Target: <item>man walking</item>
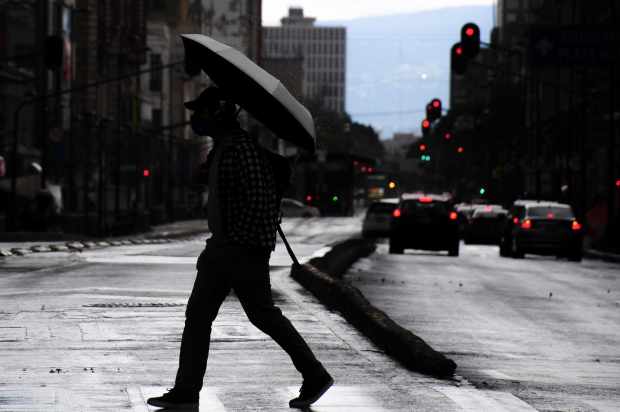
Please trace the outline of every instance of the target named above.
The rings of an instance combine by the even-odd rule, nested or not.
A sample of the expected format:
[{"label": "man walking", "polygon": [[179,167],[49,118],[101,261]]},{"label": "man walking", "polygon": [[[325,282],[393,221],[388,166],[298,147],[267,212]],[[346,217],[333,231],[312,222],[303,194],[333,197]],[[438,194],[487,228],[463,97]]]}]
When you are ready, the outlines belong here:
[{"label": "man walking", "polygon": [[206,369],[212,324],[223,301],[233,289],[251,323],[275,340],[289,355],[296,369],[302,374],[303,382],[299,397],[289,401],[290,407],[305,407],[317,401],[333,385],[333,379],[314,355],[305,341],[291,323],[273,303],[269,275],[269,258],[275,247],[277,224],[277,212],[275,208],[275,191],[271,166],[259,142],[239,127],[235,119],[235,103],[225,100],[220,88],[210,87],[203,91],[196,100],[185,103],[186,108],[194,111],[190,124],[195,133],[212,137],[215,145],[208,155],[206,164],[197,165],[192,174],[197,182],[210,185],[207,209],[208,224],[212,234],[197,262],[197,277],[187,306],[185,326],[182,338],[179,366],[174,387],[163,396],[147,400],[149,405],[167,408],[197,408]]}]

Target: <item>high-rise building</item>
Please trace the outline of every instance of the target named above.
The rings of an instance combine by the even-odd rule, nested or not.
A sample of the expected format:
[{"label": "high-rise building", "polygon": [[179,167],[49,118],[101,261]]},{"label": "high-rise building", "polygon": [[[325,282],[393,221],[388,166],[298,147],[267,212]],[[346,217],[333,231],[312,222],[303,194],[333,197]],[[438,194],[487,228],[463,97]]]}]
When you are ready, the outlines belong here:
[{"label": "high-rise building", "polygon": [[302,75],[306,78],[299,81],[305,80],[304,92],[306,96],[323,101],[326,107],[341,113],[345,111],[346,69],[346,27],[319,27],[314,25],[316,19],[312,17],[305,17],[301,8],[289,8],[289,15],[281,19],[282,25],[278,27],[263,27],[263,56],[272,59],[280,59],[293,58],[301,56],[306,64]]}]

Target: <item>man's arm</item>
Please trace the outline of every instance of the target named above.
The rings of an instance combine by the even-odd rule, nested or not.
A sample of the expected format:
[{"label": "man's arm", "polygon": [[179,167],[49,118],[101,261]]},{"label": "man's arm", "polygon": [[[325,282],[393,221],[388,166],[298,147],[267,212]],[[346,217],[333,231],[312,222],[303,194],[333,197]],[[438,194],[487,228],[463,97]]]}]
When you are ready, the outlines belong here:
[{"label": "man's arm", "polygon": [[208,154],[207,159],[205,163],[201,163],[195,166],[192,175],[194,182],[203,184],[208,186],[209,170],[210,166],[212,162],[215,151],[215,148],[212,148]]}]

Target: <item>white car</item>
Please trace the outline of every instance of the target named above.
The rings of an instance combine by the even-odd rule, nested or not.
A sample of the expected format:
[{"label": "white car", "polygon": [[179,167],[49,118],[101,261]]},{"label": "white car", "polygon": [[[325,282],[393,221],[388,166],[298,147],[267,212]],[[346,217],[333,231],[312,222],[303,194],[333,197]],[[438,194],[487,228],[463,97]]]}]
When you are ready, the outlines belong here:
[{"label": "white car", "polygon": [[296,200],[283,198],[281,201],[280,209],[283,213],[283,217],[303,217],[307,218],[312,217],[316,217],[320,216],[320,212],[316,207],[304,205],[304,204]]},{"label": "white car", "polygon": [[375,200],[369,207],[363,220],[362,233],[362,237],[389,237],[390,223],[394,210],[401,199],[395,198]]}]

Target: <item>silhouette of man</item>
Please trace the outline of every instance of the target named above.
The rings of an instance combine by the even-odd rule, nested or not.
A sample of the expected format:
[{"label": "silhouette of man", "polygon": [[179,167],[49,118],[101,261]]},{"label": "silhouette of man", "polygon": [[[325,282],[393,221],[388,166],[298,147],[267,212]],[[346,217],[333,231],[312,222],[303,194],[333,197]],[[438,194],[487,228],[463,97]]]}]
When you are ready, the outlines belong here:
[{"label": "silhouette of man", "polygon": [[192,173],[195,181],[209,185],[209,191],[207,220],[212,234],[197,262],[197,277],[187,306],[185,326],[182,338],[179,366],[174,387],[163,396],[149,399],[147,404],[168,408],[197,408],[206,369],[212,324],[222,303],[233,289],[251,323],[275,340],[289,355],[296,369],[302,374],[303,382],[299,397],[290,401],[290,407],[305,407],[317,401],[333,383],[333,379],[314,355],[303,338],[272,300],[269,272],[269,258],[275,247],[277,224],[277,212],[275,208],[275,191],[270,163],[264,154],[259,142],[239,127],[235,119],[235,104],[225,99],[220,89],[211,87],[203,91],[196,100],[184,103],[186,108],[194,111],[190,123],[195,133],[212,137],[215,145],[208,155],[206,163],[197,166]]}]

